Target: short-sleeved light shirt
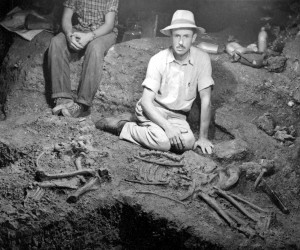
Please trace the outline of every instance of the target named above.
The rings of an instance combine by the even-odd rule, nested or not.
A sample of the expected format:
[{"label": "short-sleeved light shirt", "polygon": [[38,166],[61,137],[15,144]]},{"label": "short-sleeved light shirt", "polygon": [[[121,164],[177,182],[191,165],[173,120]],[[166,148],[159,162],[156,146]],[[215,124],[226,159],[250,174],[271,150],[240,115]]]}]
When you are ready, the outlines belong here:
[{"label": "short-sleeved light shirt", "polygon": [[212,78],[212,70],[210,58],[208,54],[193,46],[190,49],[190,53],[188,59],[182,64],[174,59],[172,48],[167,49],[160,52],[152,57],[149,62],[146,77],[142,84],[143,87],[151,90],[156,94],[154,104],[171,110],[187,112],[190,111],[192,105],[197,95],[197,91],[200,91],[215,84]]},{"label": "short-sleeved light shirt", "polygon": [[[75,25],[75,28],[82,31],[91,31],[95,30],[105,23],[105,15],[109,12],[114,12],[118,13],[119,0],[65,0],[63,6],[72,9],[78,16],[78,24]],[[118,24],[118,19],[116,14],[115,21],[115,27],[113,31],[117,33],[116,25]]]}]

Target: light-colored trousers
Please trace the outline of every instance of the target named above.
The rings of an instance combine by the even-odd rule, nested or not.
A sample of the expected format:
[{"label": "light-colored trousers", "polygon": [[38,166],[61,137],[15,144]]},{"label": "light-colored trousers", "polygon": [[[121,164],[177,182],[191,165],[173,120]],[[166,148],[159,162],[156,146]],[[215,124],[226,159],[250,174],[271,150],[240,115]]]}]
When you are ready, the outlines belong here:
[{"label": "light-colored trousers", "polygon": [[[136,106],[136,114],[137,122],[129,122],[125,124],[120,134],[120,138],[140,145],[147,148],[155,150],[166,151],[170,151],[171,147],[170,141],[165,132],[162,128],[148,119],[143,112],[141,107],[138,102]],[[165,109],[160,107],[155,107],[160,111],[164,118],[168,120],[173,127],[177,127],[183,132],[182,134],[185,144],[184,150],[188,150],[192,149],[195,142],[195,138],[186,119],[186,115]]]}]

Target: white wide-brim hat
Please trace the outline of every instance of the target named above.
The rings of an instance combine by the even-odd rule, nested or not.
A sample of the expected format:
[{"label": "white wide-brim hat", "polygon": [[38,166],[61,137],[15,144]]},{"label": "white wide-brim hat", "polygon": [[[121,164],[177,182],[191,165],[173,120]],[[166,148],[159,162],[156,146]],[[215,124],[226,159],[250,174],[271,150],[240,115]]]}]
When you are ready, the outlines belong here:
[{"label": "white wide-brim hat", "polygon": [[166,27],[165,28],[160,30],[161,33],[168,36],[171,36],[171,30],[181,28],[193,28],[195,29],[201,34],[205,33],[205,29],[201,27],[197,27],[195,23],[194,15],[191,11],[185,10],[177,10],[173,15],[171,23],[171,25]]}]

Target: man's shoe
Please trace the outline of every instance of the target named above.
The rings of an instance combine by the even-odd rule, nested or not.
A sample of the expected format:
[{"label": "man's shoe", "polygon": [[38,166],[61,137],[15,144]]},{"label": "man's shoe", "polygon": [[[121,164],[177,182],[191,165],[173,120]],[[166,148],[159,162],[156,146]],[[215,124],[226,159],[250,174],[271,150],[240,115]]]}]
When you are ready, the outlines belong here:
[{"label": "man's shoe", "polygon": [[127,122],[130,122],[135,121],[135,118],[133,114],[129,113],[124,113],[124,114],[116,116],[104,118],[100,120],[95,123],[96,128],[104,131],[109,132],[115,135],[119,136],[124,126]]},{"label": "man's shoe", "polygon": [[57,115],[61,112],[63,108],[68,108],[72,106],[73,104],[74,103],[72,99],[68,98],[56,98],[55,101],[55,106],[52,110],[53,115]]},{"label": "man's shoe", "polygon": [[75,101],[71,106],[67,108],[63,108],[62,111],[63,116],[76,118],[83,117],[90,115],[91,111],[90,112],[90,107],[79,103],[75,103]]}]

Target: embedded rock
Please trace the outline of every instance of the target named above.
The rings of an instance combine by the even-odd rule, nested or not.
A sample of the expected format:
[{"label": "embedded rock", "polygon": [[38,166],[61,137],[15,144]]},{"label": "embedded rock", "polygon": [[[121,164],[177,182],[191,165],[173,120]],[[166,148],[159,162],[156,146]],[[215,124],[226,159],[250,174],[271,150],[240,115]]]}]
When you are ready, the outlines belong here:
[{"label": "embedded rock", "polygon": [[224,161],[228,162],[237,161],[245,159],[248,153],[248,147],[246,142],[240,139],[236,139],[234,140],[226,141],[219,143],[214,146],[214,155],[219,161],[224,162]]}]

